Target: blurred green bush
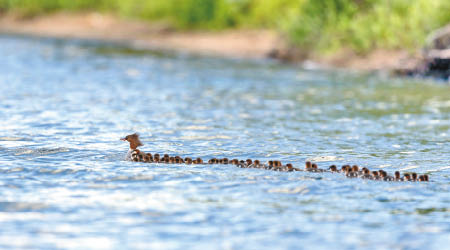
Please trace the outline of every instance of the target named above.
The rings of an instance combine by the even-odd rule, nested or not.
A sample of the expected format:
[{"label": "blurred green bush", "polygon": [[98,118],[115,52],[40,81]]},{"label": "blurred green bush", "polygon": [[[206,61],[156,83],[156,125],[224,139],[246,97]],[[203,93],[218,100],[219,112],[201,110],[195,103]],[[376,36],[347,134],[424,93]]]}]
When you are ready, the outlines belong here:
[{"label": "blurred green bush", "polygon": [[0,11],[12,11],[24,16],[40,15],[56,11],[98,11],[112,13],[122,17],[149,20],[158,20],[165,21],[180,29],[196,29],[219,30],[233,28],[267,28],[277,30],[287,37],[292,45],[318,53],[329,53],[344,48],[348,48],[360,53],[364,53],[378,48],[385,49],[415,49],[423,45],[426,35],[431,31],[450,22],[450,0],[445,0],[0,0]]}]

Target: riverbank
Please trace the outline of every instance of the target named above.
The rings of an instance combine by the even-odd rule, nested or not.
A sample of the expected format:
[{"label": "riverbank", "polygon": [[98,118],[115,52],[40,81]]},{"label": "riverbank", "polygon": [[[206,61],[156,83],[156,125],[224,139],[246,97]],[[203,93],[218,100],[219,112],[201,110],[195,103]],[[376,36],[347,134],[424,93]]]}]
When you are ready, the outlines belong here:
[{"label": "riverbank", "polygon": [[178,31],[163,23],[127,20],[110,15],[100,14],[95,12],[87,13],[67,13],[61,12],[30,18],[19,18],[11,14],[3,15],[0,19],[0,33],[32,35],[46,37],[91,39],[124,43],[135,48],[146,49],[157,49],[206,55],[234,58],[241,58],[262,59],[272,57],[283,61],[296,62],[312,61],[325,67],[333,67],[369,71],[379,70],[388,71],[416,67],[419,56],[406,50],[376,50],[363,55],[359,55],[350,50],[343,49],[333,54],[325,55],[315,55],[306,57],[304,52],[299,49],[289,48],[287,40],[273,30],[247,30],[207,31]]}]

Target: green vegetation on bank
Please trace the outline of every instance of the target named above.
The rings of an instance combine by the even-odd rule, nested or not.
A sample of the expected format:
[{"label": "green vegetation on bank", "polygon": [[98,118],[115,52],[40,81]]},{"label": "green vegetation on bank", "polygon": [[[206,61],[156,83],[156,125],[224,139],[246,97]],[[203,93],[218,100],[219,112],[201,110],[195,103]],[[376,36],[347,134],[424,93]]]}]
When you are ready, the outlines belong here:
[{"label": "green vegetation on bank", "polygon": [[450,0],[445,0],[0,0],[0,10],[16,12],[24,16],[38,15],[56,11],[81,11],[92,10],[116,14],[123,17],[147,20],[156,20],[165,21],[180,29],[197,29],[220,30],[230,28],[266,28],[278,30],[284,34],[295,46],[317,52],[332,52],[342,48],[349,48],[362,53],[378,48],[389,49],[403,48],[410,49],[415,49],[423,45],[426,36],[429,32],[450,22]]}]

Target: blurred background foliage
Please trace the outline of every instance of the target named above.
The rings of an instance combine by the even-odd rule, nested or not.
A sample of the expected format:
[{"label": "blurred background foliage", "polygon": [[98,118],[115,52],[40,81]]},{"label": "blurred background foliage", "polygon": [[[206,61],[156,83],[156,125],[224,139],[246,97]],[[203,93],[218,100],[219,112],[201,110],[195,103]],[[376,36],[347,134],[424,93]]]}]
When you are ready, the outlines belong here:
[{"label": "blurred background foliage", "polygon": [[176,28],[183,29],[218,30],[239,28],[262,29],[271,29],[279,31],[295,46],[321,53],[333,52],[343,48],[351,49],[359,53],[365,53],[375,49],[417,49],[424,44],[426,35],[431,31],[450,22],[450,0],[0,0],[0,12],[13,12],[24,17],[29,17],[59,11],[96,11],[115,14],[122,17],[153,21],[164,21]]}]

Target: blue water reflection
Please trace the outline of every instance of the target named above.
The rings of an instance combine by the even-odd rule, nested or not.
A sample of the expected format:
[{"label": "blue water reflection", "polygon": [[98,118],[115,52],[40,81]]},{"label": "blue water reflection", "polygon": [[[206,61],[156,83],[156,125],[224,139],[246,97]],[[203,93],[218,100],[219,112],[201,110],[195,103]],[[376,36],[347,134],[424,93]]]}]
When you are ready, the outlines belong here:
[{"label": "blue water reflection", "polygon": [[[371,75],[357,75],[334,71],[305,70],[275,63],[217,59],[156,52],[135,51],[116,46],[80,41],[70,41],[2,36],[0,40],[0,216],[0,248],[82,249],[86,248],[225,249],[352,249],[361,248],[384,249],[440,249],[450,243],[450,178],[450,89],[448,85],[431,81],[397,79]],[[431,183],[389,183],[346,178],[338,174],[293,172],[287,173],[219,165],[191,166],[136,163],[123,161],[128,147],[118,138],[136,131],[141,133],[145,151],[208,158],[214,157],[276,159],[302,167],[306,159],[318,162],[320,168],[334,164],[356,163],[373,169],[382,168],[391,173],[397,170],[430,173]]]}]

